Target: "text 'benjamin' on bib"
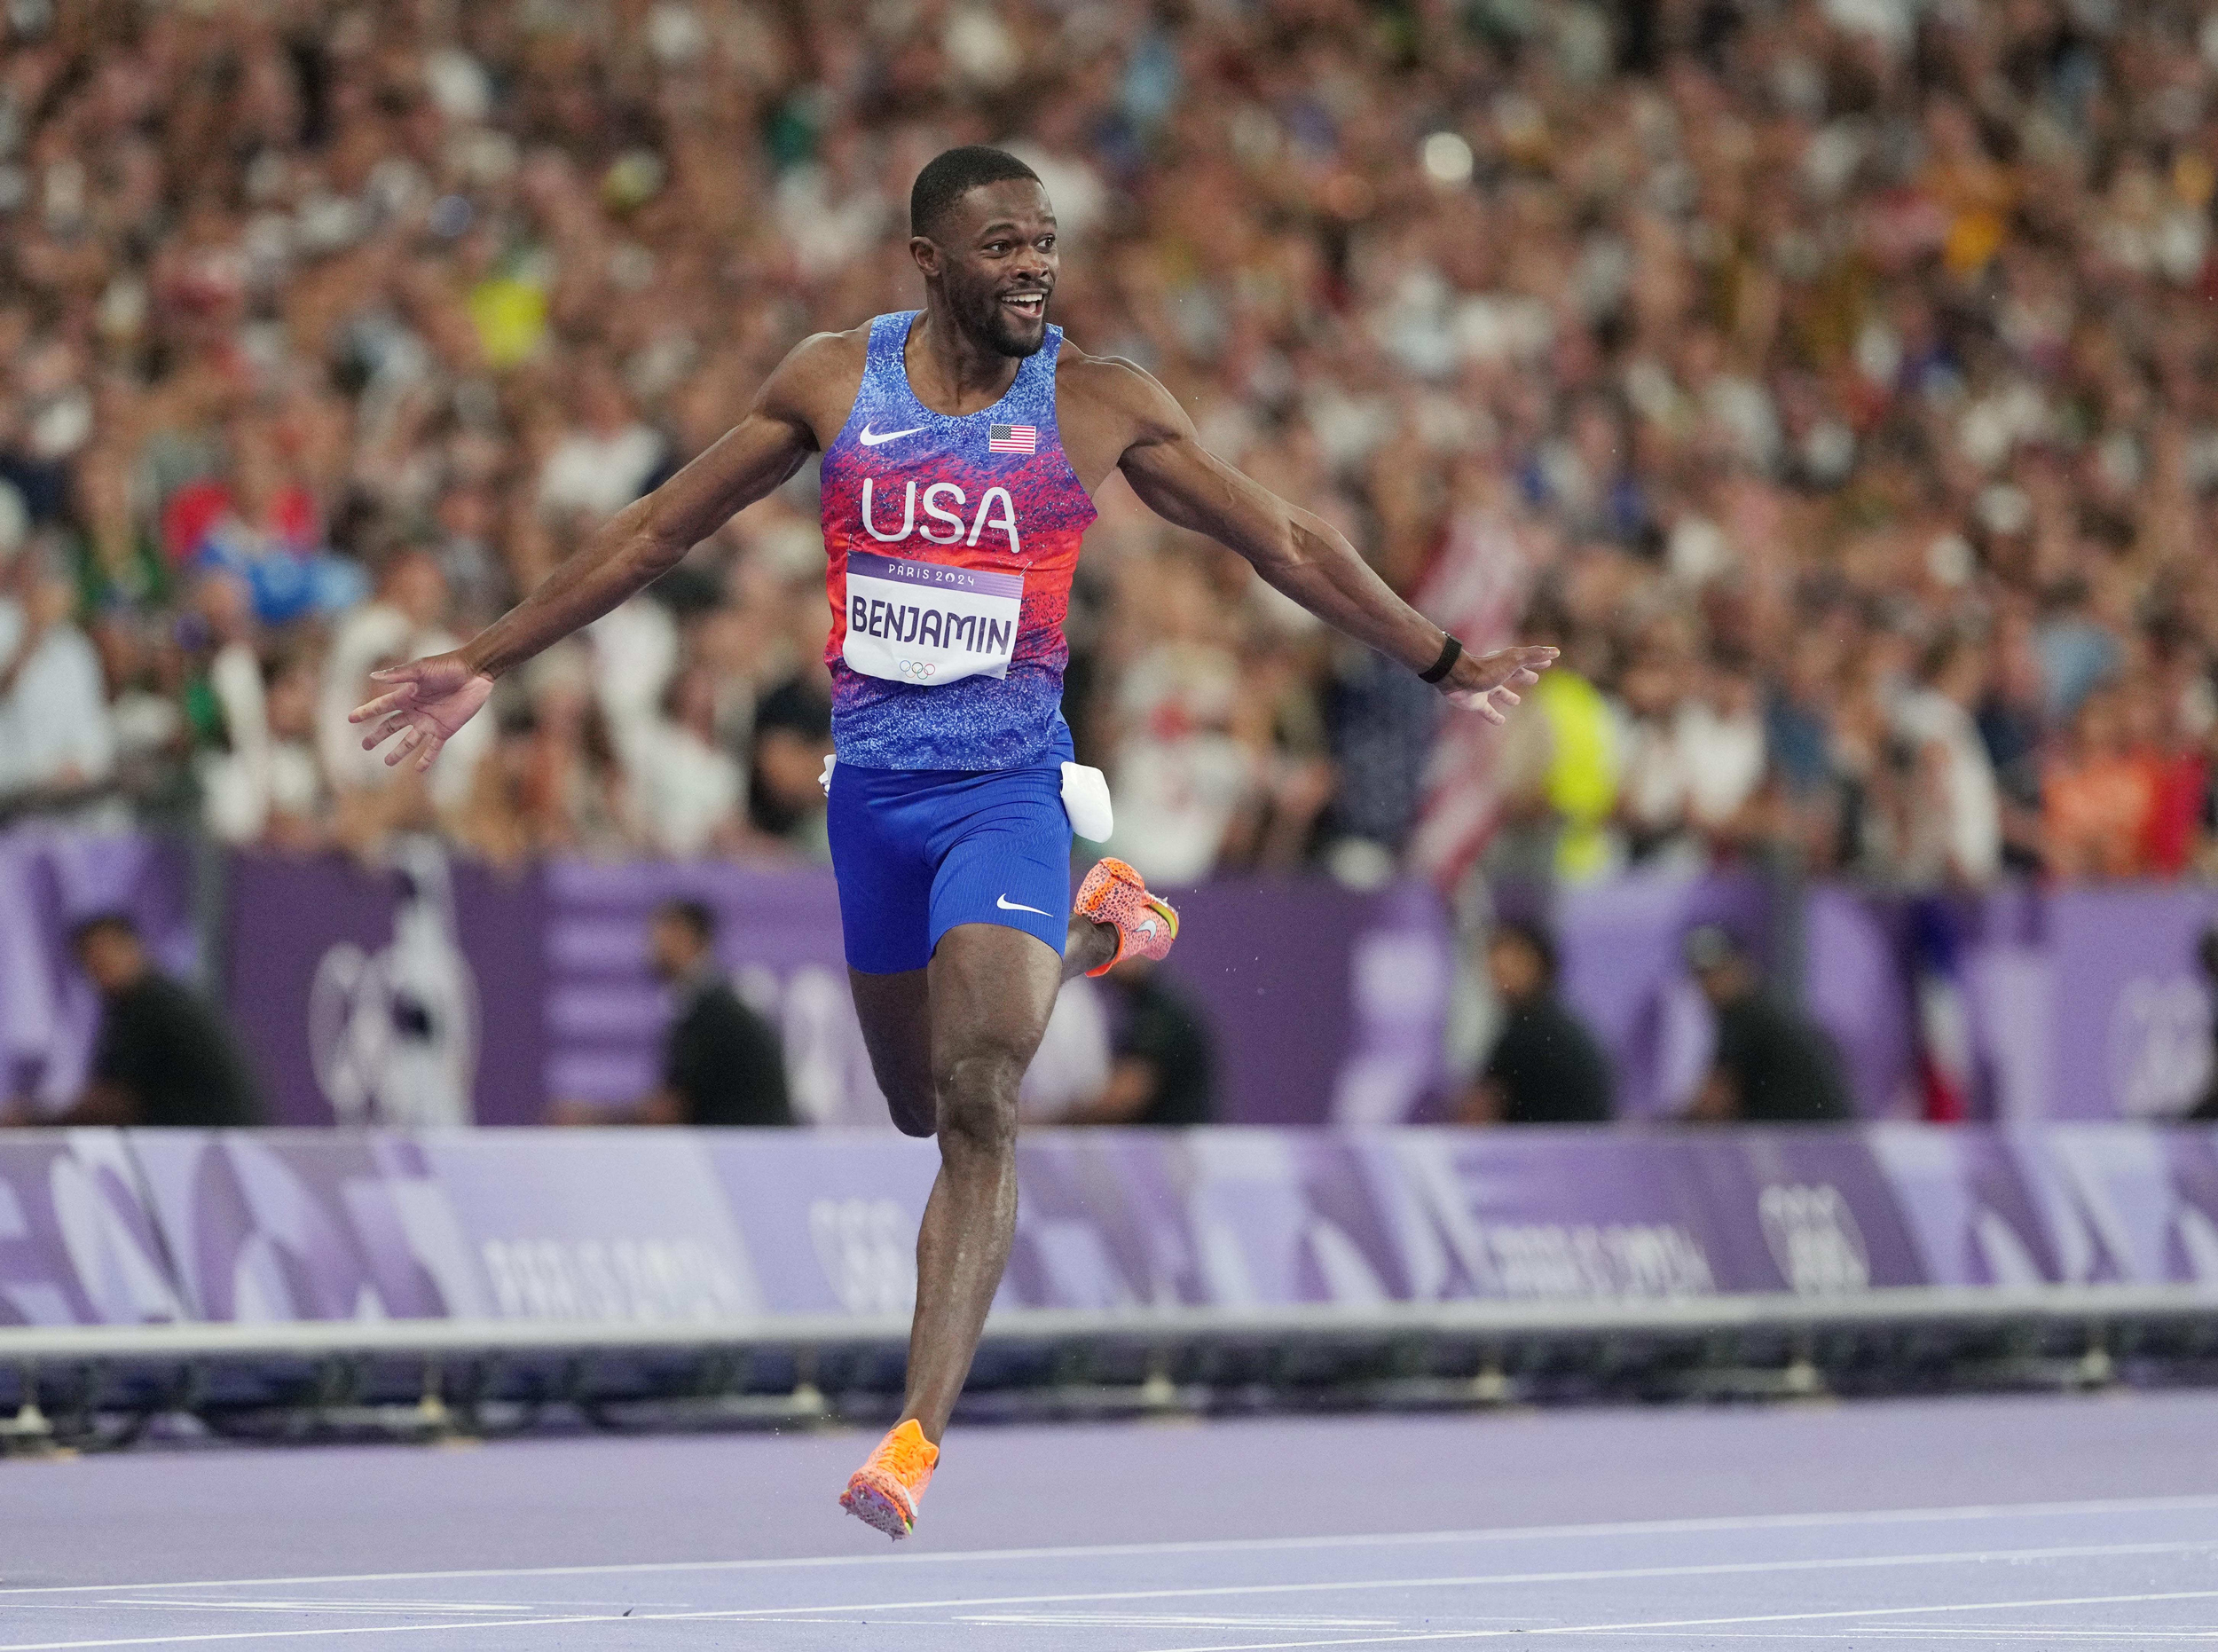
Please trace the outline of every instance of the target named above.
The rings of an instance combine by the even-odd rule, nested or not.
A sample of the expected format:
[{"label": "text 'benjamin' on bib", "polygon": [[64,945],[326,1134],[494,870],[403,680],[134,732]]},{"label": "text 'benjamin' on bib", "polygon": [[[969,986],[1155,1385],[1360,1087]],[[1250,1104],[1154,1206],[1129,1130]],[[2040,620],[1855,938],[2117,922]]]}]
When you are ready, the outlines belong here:
[{"label": "text 'benjamin' on bib", "polygon": [[1021,617],[1024,581],[1022,574],[891,558],[850,549],[846,563],[843,658],[851,668],[865,675],[915,686],[935,686],[974,676],[1003,677],[1011,662]]}]

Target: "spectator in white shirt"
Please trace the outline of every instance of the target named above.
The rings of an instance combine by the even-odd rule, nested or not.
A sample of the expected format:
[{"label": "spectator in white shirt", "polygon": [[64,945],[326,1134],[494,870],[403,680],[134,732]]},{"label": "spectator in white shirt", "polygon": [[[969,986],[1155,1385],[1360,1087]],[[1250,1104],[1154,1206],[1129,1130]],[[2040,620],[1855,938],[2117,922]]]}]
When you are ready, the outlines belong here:
[{"label": "spectator in white shirt", "polygon": [[17,799],[44,794],[66,795],[106,780],[114,766],[114,745],[99,659],[90,640],[69,618],[75,592],[67,581],[50,572],[42,552],[34,546],[20,549],[0,573],[0,798]]},{"label": "spectator in white shirt", "polygon": [[662,713],[643,727],[628,755],[645,830],[655,851],[674,858],[694,858],[712,850],[729,852],[743,838],[744,775],[734,756],[718,743],[715,730],[715,684],[708,673],[696,665],[677,673],[663,697]]},{"label": "spectator in white shirt", "polygon": [[623,387],[605,364],[594,363],[580,374],[578,391],[578,422],[554,446],[540,472],[539,488],[541,508],[555,514],[578,513],[596,523],[638,499],[666,457],[665,441],[654,429],[638,421]]},{"label": "spectator in white shirt", "polygon": [[1914,756],[1914,799],[1905,823],[1904,875],[1914,882],[1981,885],[1992,881],[2000,871],[2002,844],[2001,796],[1994,767],[1973,716],[1988,682],[1987,661],[1980,647],[1953,634],[1934,643],[1921,664],[1918,687],[1903,696],[1893,709],[1893,729]]}]

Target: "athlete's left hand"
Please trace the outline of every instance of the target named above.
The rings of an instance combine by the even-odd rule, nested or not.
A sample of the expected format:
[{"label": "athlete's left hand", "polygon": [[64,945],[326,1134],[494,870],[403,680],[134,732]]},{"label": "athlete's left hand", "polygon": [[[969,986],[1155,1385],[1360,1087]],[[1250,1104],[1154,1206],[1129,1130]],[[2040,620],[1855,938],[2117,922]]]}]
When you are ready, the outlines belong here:
[{"label": "athlete's left hand", "polygon": [[389,767],[413,755],[418,770],[428,768],[447,741],[484,704],[493,688],[493,679],[477,671],[458,652],[434,656],[370,673],[373,680],[390,686],[388,691],[357,708],[349,715],[351,723],[377,722],[361,741],[367,751],[397,735],[400,736],[384,756]]},{"label": "athlete's left hand", "polygon": [[1506,721],[1506,708],[1521,704],[1520,689],[1538,682],[1539,673],[1555,662],[1560,651],[1555,647],[1518,645],[1482,655],[1462,654],[1438,688],[1453,704],[1475,711],[1497,725]]}]

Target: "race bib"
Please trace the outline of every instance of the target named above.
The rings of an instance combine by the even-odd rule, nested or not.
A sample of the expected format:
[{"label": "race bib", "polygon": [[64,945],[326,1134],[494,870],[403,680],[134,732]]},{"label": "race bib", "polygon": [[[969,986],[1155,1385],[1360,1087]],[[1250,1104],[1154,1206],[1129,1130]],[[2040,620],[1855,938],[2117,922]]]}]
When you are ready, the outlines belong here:
[{"label": "race bib", "polygon": [[1011,661],[1021,613],[1023,575],[902,560],[850,550],[846,568],[846,628],[843,656],[847,666],[865,675],[918,686],[936,686],[979,675],[1003,678]]}]

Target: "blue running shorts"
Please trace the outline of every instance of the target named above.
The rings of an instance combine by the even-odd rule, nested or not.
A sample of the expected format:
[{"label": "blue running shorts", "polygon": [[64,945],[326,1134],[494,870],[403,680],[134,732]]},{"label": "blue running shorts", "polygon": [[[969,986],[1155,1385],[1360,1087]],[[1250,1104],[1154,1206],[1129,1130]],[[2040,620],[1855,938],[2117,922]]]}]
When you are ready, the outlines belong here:
[{"label": "blue running shorts", "polygon": [[965,923],[994,924],[1034,935],[1061,955],[1069,922],[1072,830],[1061,797],[1061,765],[1074,755],[1067,733],[1026,767],[989,771],[892,770],[835,764],[830,779],[827,826],[838,885],[846,960],[854,971],[880,975],[924,968],[946,932]]}]

